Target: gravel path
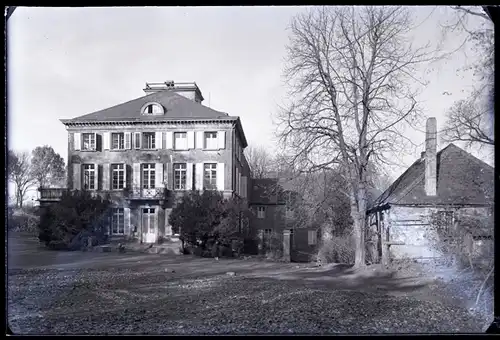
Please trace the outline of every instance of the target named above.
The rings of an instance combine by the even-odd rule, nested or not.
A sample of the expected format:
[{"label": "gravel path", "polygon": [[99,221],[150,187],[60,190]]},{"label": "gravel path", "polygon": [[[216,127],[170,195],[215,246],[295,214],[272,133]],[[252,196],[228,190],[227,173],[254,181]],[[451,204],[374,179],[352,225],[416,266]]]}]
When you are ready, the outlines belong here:
[{"label": "gravel path", "polygon": [[119,268],[103,270],[87,269],[76,270],[34,269],[9,270],[8,298],[8,318],[12,331],[17,334],[225,334],[299,333],[316,334],[341,333],[431,333],[481,332],[481,323],[464,310],[450,304],[433,301],[425,301],[405,296],[390,296],[382,293],[354,291],[344,289],[312,288],[298,281],[291,281],[252,277],[220,275],[205,275],[198,277],[186,277],[170,272],[155,272]]}]

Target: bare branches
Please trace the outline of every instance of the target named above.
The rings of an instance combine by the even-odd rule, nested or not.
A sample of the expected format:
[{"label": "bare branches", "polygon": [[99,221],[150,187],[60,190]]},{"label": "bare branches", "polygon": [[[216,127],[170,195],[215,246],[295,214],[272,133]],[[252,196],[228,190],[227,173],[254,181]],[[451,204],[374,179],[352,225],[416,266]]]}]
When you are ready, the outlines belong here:
[{"label": "bare branches", "polygon": [[455,103],[449,110],[446,123],[446,129],[442,130],[444,140],[448,142],[465,142],[469,147],[473,144],[482,144],[494,146],[493,125],[493,115],[490,110],[481,108],[480,104],[473,100],[462,100]]},{"label": "bare branches", "polygon": [[273,170],[273,161],[272,156],[265,148],[261,147],[254,147],[250,146],[245,149],[245,156],[251,171],[252,178],[263,178],[268,177]]},{"label": "bare branches", "polygon": [[453,9],[460,11],[462,11],[468,14],[480,17],[486,20],[491,20],[488,15],[483,12],[479,12],[466,8],[462,6],[449,6]]},{"label": "bare branches", "polygon": [[[287,47],[288,59],[285,75],[293,100],[289,108],[281,110],[278,115],[278,134],[283,145],[292,156],[292,162],[304,172],[314,172],[340,165],[340,171],[346,180],[351,208],[351,214],[357,226],[363,228],[366,208],[366,195],[368,167],[369,162],[384,162],[386,153],[401,147],[407,139],[402,132],[404,126],[417,125],[420,111],[412,85],[416,82],[426,83],[415,75],[416,66],[425,62],[430,62],[445,57],[426,46],[414,47],[408,37],[412,24],[409,10],[402,7],[367,7],[339,8],[323,7],[295,17],[291,25],[290,41]],[[363,233],[358,233],[361,241]],[[363,262],[359,257],[357,263]]]}]

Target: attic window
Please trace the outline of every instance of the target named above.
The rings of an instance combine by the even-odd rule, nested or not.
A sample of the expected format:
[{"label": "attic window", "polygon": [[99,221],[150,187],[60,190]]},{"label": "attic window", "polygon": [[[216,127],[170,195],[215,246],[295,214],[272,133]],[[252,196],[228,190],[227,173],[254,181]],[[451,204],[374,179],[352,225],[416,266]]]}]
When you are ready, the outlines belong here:
[{"label": "attic window", "polygon": [[156,103],[148,103],[142,107],[142,114],[147,115],[160,115],[164,114],[164,109],[160,104]]}]

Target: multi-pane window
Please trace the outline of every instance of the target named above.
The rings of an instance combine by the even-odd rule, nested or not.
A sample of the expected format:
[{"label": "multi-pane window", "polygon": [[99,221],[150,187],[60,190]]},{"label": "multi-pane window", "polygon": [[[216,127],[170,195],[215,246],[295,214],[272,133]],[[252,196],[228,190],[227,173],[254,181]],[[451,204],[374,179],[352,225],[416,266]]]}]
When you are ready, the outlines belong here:
[{"label": "multi-pane window", "polygon": [[83,188],[86,190],[95,190],[95,165],[93,164],[84,164],[83,167]]},{"label": "multi-pane window", "polygon": [[144,114],[158,114],[163,113],[162,107],[157,104],[150,104],[146,106],[143,111]]},{"label": "multi-pane window", "polygon": [[317,231],[315,230],[309,230],[308,233],[308,245],[316,245],[317,243]]},{"label": "multi-pane window", "polygon": [[145,132],[141,135],[143,135],[143,142],[142,144],[144,149],[155,149],[156,147],[155,133],[153,132]]},{"label": "multi-pane window", "polygon": [[204,181],[203,185],[204,189],[211,190],[216,190],[217,188],[217,164],[215,163],[208,163],[204,164]]},{"label": "multi-pane window", "polygon": [[113,164],[111,165],[112,171],[112,189],[115,190],[124,189],[125,185],[125,164]]},{"label": "multi-pane window", "polygon": [[124,133],[112,133],[112,149],[115,150],[123,150],[125,147],[125,140]]},{"label": "multi-pane window", "polygon": [[123,235],[125,230],[124,209],[122,208],[116,208],[112,210],[111,226],[111,230],[112,234]]},{"label": "multi-pane window", "polygon": [[264,206],[261,206],[257,207],[257,216],[260,220],[261,219],[265,218],[265,208]]},{"label": "multi-pane window", "polygon": [[82,150],[96,150],[96,135],[93,133],[83,133],[82,136]]},{"label": "multi-pane window", "polygon": [[183,150],[188,148],[187,141],[187,133],[185,132],[175,132],[174,135],[174,148],[178,150]]},{"label": "multi-pane window", "polygon": [[207,149],[217,149],[218,145],[217,132],[205,132],[204,135],[204,148]]},{"label": "multi-pane window", "polygon": [[184,190],[186,189],[187,179],[187,168],[186,163],[178,163],[174,164],[174,190]]},{"label": "multi-pane window", "polygon": [[145,189],[151,189],[155,188],[155,164],[144,164],[142,165],[143,169],[142,173],[143,187]]}]

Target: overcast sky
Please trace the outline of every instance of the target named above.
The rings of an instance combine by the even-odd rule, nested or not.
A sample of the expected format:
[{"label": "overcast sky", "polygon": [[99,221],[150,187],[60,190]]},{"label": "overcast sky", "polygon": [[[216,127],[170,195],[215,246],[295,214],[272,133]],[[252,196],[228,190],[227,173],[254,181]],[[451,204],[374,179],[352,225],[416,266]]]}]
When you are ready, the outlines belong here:
[{"label": "overcast sky", "polygon": [[[294,15],[307,9],[306,7],[255,7],[196,7],[88,8],[34,8],[18,7],[8,21],[8,68],[9,147],[18,150],[30,150],[39,145],[49,144],[66,159],[67,155],[67,133],[59,119],[76,117],[142,96],[145,83],[168,80],[197,82],[205,98],[203,104],[241,118],[249,145],[261,145],[275,149],[271,116],[283,101],[286,89],[281,78],[288,35],[287,26]],[[445,111],[453,102],[466,96],[473,83],[472,77],[466,73],[460,73],[456,70],[474,58],[472,51],[466,50],[432,67],[424,66],[430,84],[420,97],[428,116],[436,116],[439,128],[443,125]],[[438,41],[441,35],[440,21],[453,13],[444,6],[430,13],[434,7],[414,7],[416,22],[424,22],[415,31],[414,45]],[[460,36],[447,38],[447,48],[452,48],[462,41]],[[412,137],[417,144],[424,142],[424,134],[416,131]],[[411,164],[423,149],[403,161],[402,167]],[[395,176],[405,169],[394,170]]]}]

